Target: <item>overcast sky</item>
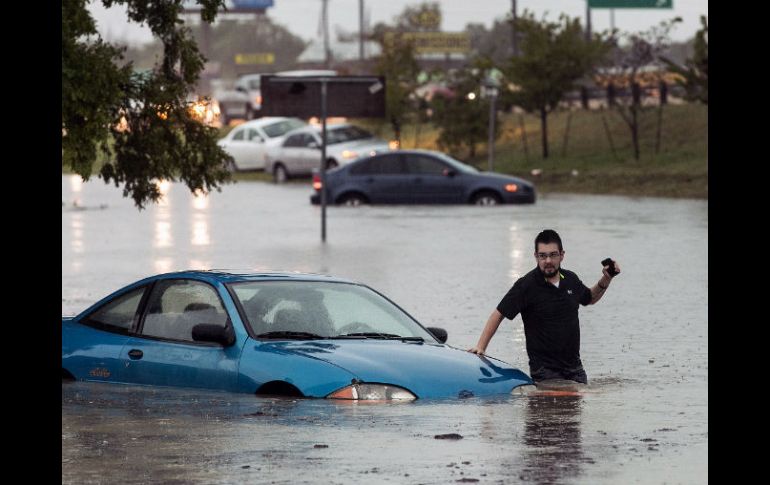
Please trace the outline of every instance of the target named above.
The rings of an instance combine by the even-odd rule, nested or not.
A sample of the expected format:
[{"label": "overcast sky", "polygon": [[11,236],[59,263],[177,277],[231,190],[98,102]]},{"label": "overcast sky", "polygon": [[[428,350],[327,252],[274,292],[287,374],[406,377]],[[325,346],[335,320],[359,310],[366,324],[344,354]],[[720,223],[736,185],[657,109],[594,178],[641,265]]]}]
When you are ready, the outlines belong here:
[{"label": "overcast sky", "polygon": [[[673,40],[682,41],[691,38],[700,27],[699,17],[708,14],[708,0],[673,0],[674,9],[618,9],[614,11],[615,27],[623,31],[640,31],[679,15],[684,20],[674,30],[671,36]],[[481,23],[490,28],[495,19],[501,19],[511,10],[512,0],[438,0],[443,16],[442,31],[462,31],[467,23]],[[308,41],[318,41],[320,32],[319,28],[322,0],[274,0],[274,7],[267,8],[267,14],[274,22],[285,26],[294,34]],[[124,9],[117,7],[107,10],[99,0],[91,2],[90,7],[100,32],[107,41],[140,44],[148,42],[152,39],[148,28],[128,22]],[[549,20],[556,20],[561,12],[573,17],[585,18],[587,0],[517,0],[517,10],[520,14],[526,9],[534,11],[538,18],[547,11]],[[357,31],[359,0],[329,0],[329,24],[332,37],[332,51],[335,47],[337,30]],[[421,0],[364,0],[370,26],[380,22],[392,23],[394,17],[401,13],[406,6],[420,4]],[[604,30],[610,28],[610,10],[592,10],[591,18],[593,30]]]}]

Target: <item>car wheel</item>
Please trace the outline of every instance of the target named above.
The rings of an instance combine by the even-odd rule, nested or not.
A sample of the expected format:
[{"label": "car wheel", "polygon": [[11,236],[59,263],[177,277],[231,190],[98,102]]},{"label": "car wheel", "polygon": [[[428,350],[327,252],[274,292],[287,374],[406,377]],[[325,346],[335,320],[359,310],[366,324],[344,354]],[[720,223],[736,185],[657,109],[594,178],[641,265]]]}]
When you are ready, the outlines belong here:
[{"label": "car wheel", "polygon": [[498,205],[502,202],[499,196],[493,192],[487,191],[483,191],[475,195],[472,199],[472,203],[476,205],[489,206]]},{"label": "car wheel", "polygon": [[338,167],[338,165],[339,165],[337,161],[333,159],[331,159],[327,161],[326,168],[328,170]]},{"label": "car wheel", "polygon": [[245,118],[247,121],[253,119],[253,112],[249,104],[246,107],[245,114]]},{"label": "car wheel", "polygon": [[338,200],[338,204],[348,206],[358,206],[363,205],[368,203],[368,201],[362,194],[356,193],[349,193],[344,195]]},{"label": "car wheel", "polygon": [[233,161],[229,161],[227,164],[226,169],[230,172],[232,173],[240,171],[239,170],[237,164]]},{"label": "car wheel", "polygon": [[284,183],[289,179],[289,175],[286,169],[282,164],[279,163],[274,166],[273,173],[273,178],[275,183],[280,184]]}]

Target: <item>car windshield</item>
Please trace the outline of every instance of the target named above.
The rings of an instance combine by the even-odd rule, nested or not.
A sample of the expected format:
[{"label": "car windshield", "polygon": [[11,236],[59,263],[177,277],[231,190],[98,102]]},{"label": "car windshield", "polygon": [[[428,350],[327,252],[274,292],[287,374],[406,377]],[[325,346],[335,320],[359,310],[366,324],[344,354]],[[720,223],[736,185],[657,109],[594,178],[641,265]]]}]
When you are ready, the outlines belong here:
[{"label": "car windshield", "polygon": [[258,338],[288,338],[393,339],[422,340],[435,343],[434,337],[401,309],[376,292],[362,285],[346,283],[307,281],[261,281],[233,283],[228,285],[241,305],[249,326]]},{"label": "car windshield", "polygon": [[268,137],[273,138],[282,136],[289,131],[304,126],[304,122],[298,119],[288,119],[265,125],[262,129]]},{"label": "car windshield", "polygon": [[456,169],[461,172],[470,173],[479,173],[479,170],[471,166],[457,160],[443,153],[439,153],[438,156],[444,161],[449,164]]},{"label": "car windshield", "polygon": [[363,139],[373,138],[373,136],[370,132],[354,126],[346,126],[342,127],[329,129],[327,132],[327,144],[329,145]]}]

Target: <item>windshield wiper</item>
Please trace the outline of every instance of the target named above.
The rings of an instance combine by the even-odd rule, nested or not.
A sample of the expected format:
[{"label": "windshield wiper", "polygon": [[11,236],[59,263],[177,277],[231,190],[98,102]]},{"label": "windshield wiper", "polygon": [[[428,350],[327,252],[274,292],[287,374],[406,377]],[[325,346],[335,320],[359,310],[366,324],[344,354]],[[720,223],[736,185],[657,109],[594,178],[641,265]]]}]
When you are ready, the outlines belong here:
[{"label": "windshield wiper", "polygon": [[328,338],[314,333],[298,331],[272,331],[257,335],[257,338],[278,339],[324,339]]},{"label": "windshield wiper", "polygon": [[336,336],[331,338],[352,338],[375,339],[393,340],[414,341],[425,341],[422,337],[405,336],[401,336],[394,334],[375,332],[358,332],[356,333],[352,333],[341,335]]}]

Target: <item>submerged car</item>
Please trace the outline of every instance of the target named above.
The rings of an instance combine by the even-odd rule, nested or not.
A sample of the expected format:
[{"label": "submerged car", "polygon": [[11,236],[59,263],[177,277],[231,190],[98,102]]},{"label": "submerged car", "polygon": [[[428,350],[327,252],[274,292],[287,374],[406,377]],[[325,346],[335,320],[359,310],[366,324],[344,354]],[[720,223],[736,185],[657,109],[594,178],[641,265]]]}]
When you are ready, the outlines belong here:
[{"label": "submerged car", "polygon": [[[400,150],[361,158],[326,173],[326,191],[327,203],[347,205],[376,204],[455,204],[497,205],[504,203],[535,203],[536,191],[533,183],[517,177],[490,172],[482,172],[441,152],[428,150]],[[311,194],[311,203],[319,204],[322,187],[320,177],[316,172],[313,179],[313,187],[317,193]]]},{"label": "submerged car", "polygon": [[244,123],[234,128],[224,137],[216,143],[233,157],[233,169],[237,171],[244,170],[257,170],[264,169],[268,150],[272,147],[278,146],[283,141],[286,134],[291,131],[306,125],[304,121],[296,118],[278,117],[266,117]]},{"label": "submerged car", "polygon": [[[284,141],[278,146],[269,150],[268,161],[265,166],[265,171],[273,174],[276,183],[284,183],[289,177],[302,176],[311,176],[313,169],[320,167],[322,151],[322,127],[314,125],[310,125],[287,133]],[[327,127],[326,164],[327,169],[343,165],[362,156],[389,150],[388,142],[376,137],[371,133],[359,127],[346,123]]]},{"label": "submerged car", "polygon": [[76,316],[62,318],[62,379],[213,389],[251,394],[357,400],[411,400],[421,398],[451,398],[505,394],[533,382],[524,372],[496,359],[471,353],[446,345],[446,332],[437,328],[426,328],[393,302],[367,286],[342,279],[310,274],[229,272],[212,270],[169,273],[149,277],[118,290]]}]

